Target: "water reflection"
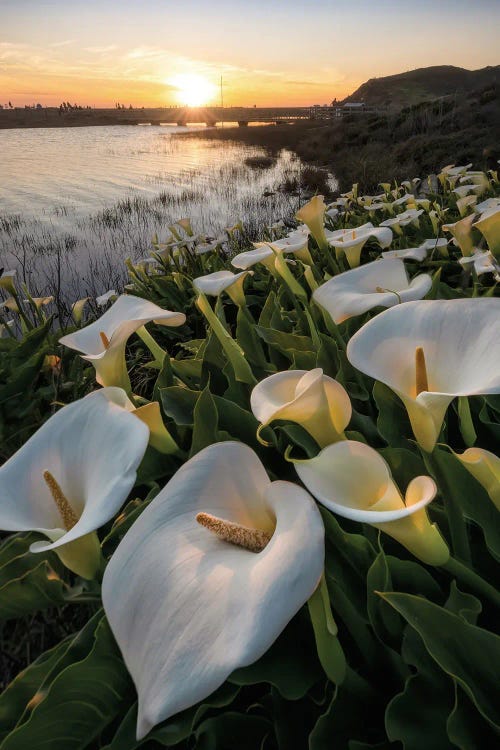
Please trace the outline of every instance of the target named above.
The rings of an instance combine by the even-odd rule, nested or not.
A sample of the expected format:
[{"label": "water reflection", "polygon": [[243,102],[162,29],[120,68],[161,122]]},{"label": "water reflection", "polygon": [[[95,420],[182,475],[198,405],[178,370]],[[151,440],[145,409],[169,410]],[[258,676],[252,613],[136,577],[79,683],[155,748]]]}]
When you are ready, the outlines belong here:
[{"label": "water reflection", "polygon": [[299,197],[277,190],[286,179],[299,178],[301,163],[291,152],[282,151],[272,165],[264,169],[247,166],[245,159],[265,154],[263,149],[230,142],[175,138],[171,135],[189,128],[160,126],[112,126],[100,127],[0,131],[0,152],[2,156],[2,180],[0,184],[0,265],[18,268],[22,278],[36,295],[65,291],[69,299],[101,293],[108,287],[120,286],[126,277],[121,259],[147,256],[152,235],[166,233],[168,225],[182,216],[191,216],[195,231],[217,235],[225,227],[242,220],[250,236],[257,236],[262,227],[284,217],[292,217],[299,204]]}]

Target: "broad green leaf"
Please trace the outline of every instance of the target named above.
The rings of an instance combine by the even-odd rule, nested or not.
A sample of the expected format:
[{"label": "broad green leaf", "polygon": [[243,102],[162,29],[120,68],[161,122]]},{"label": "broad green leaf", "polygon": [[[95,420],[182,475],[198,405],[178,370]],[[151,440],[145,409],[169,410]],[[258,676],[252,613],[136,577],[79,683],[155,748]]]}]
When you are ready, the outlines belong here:
[{"label": "broad green leaf", "polygon": [[26,722],[9,734],[2,744],[2,750],[25,750],[30,747],[39,750],[80,750],[88,746],[100,733],[122,711],[125,698],[133,694],[133,687],[106,621],[102,619],[96,630],[93,648],[83,660],[70,665],[44,690]]},{"label": "broad green leaf", "polygon": [[445,604],[445,608],[457,615],[461,617],[467,622],[473,625],[477,624],[477,620],[482,611],[482,603],[474,596],[459,590],[454,580],[451,581],[450,594]]},{"label": "broad green leaf", "polygon": [[448,735],[453,745],[461,750],[483,750],[496,747],[498,743],[498,735],[479,713],[464,691],[458,685],[454,685],[456,697],[454,707],[448,718],[447,726]]},{"label": "broad green leaf", "polygon": [[212,395],[207,387],[201,393],[194,408],[193,417],[193,434],[190,454],[190,458],[203,449],[219,440],[218,427],[218,416],[217,409]]},{"label": "broad green leaf", "polygon": [[274,686],[283,698],[294,701],[304,698],[313,685],[323,678],[323,672],[319,663],[315,656],[315,646],[310,624],[305,614],[301,612],[292,620],[268,651],[258,660],[250,666],[238,669],[232,673],[228,679],[230,683],[242,686],[248,686],[260,683],[268,683]]},{"label": "broad green leaf", "polygon": [[412,430],[406,410],[402,402],[396,394],[387,386],[380,382],[376,382],[373,389],[373,394],[378,410],[377,427],[379,432],[389,445],[393,448],[408,448],[408,440],[413,438]]},{"label": "broad green leaf", "polygon": [[395,593],[384,593],[382,597],[392,605],[421,636],[429,653],[445,673],[454,678],[466,692],[482,715],[495,726],[500,719],[498,706],[495,697],[498,683],[497,666],[500,660],[500,638],[493,633],[469,624],[460,617],[422,598],[411,595]]}]

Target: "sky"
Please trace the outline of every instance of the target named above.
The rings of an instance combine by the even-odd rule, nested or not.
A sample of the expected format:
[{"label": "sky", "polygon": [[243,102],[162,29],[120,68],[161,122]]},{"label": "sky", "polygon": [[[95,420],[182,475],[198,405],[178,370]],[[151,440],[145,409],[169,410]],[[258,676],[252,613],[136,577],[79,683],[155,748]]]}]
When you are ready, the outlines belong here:
[{"label": "sky", "polygon": [[471,69],[500,64],[498,33],[500,25],[500,0],[299,0],[69,0],[0,0],[0,103],[57,105],[64,100],[97,107],[114,106],[117,101],[132,106],[166,106],[187,104],[189,89],[201,85],[206,104],[220,104],[222,92],[224,106],[303,106],[328,103],[352,93],[365,80],[432,65],[454,65]]}]

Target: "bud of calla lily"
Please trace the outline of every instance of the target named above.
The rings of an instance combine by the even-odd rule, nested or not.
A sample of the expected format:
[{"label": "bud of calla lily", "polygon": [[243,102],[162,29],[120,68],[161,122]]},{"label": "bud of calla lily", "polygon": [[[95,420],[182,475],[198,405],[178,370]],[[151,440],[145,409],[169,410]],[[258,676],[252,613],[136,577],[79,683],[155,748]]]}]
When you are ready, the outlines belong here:
[{"label": "bud of calla lily", "polygon": [[473,226],[481,232],[487,241],[490,252],[498,259],[500,259],[500,208],[496,208],[482,214],[481,217]]},{"label": "bud of calla lily", "polygon": [[121,542],[105,570],[102,590],[104,610],[138,692],[137,739],[142,739],[156,724],[197,703],[218,688],[235,669],[252,664],[269,649],[283,629],[319,586],[324,564],[324,527],[318,508],[309,494],[300,486],[286,481],[270,481],[257,455],[245,444],[230,441],[211,445],[186,462],[138,518]]},{"label": "bud of calla lily", "polygon": [[313,292],[313,301],[328,312],[334,322],[338,324],[354,316],[359,315],[379,306],[388,307],[411,300],[422,299],[429,291],[432,285],[432,278],[426,274],[419,274],[410,283],[403,260],[397,258],[377,260],[335,276]]},{"label": "bud of calla lily", "polygon": [[410,302],[390,308],[366,323],[350,340],[347,347],[347,356],[353,366],[371,377],[384,383],[400,397],[406,407],[416,439],[426,452],[432,452],[439,435],[447,407],[455,397],[500,393],[500,350],[497,330],[500,313],[500,299],[496,298],[462,299]]},{"label": "bud of calla lily", "polygon": [[443,565],[449,560],[449,550],[437,527],[429,521],[425,508],[434,499],[437,489],[434,482],[429,476],[420,476],[413,479],[407,487],[404,500],[392,478],[388,465],[378,452],[365,444],[355,441],[343,441],[324,448],[315,458],[295,463],[296,471],[309,492],[327,508],[337,514],[355,521],[372,525],[394,538],[420,560],[430,565]]},{"label": "bud of calla lily", "polygon": [[102,391],[97,391],[63,408],[49,419],[0,469],[0,529],[8,531],[36,531],[48,538],[47,542],[35,542],[30,548],[32,552],[55,551],[68,568],[84,578],[93,578],[101,564],[100,544],[95,531],[110,520],[122,506],[135,482],[137,469],[147,446],[149,434],[147,427],[127,411],[109,400]]},{"label": "bud of calla lily", "polygon": [[324,224],[324,218],[326,210],[326,206],[322,195],[316,195],[297,212],[295,216],[296,219],[306,224],[317,243],[319,248],[323,250],[327,249],[328,245],[326,238]]},{"label": "bud of calla lily", "polygon": [[500,510],[500,458],[491,452],[481,448],[471,447],[461,454],[455,454],[455,456],[472,475],[484,488],[488,494],[498,510]]},{"label": "bud of calla lily", "polygon": [[274,374],[264,379],[252,390],[250,402],[252,411],[263,427],[276,420],[288,420],[299,424],[311,434],[321,448],[344,438],[344,431],[351,419],[352,409],[350,399],[344,388],[336,381],[323,373],[321,367],[310,371],[300,370],[291,370]]},{"label": "bud of calla lily", "polygon": [[154,321],[159,325],[172,326],[182,325],[186,318],[184,314],[163,309],[153,303],[131,295],[121,295],[117,300],[98,320],[82,329],[61,338],[59,342],[64,345],[83,353],[82,358],[92,363],[95,368],[97,382],[104,386],[118,386],[129,392],[131,388],[125,361],[125,348],[129,337],[149,322]]}]

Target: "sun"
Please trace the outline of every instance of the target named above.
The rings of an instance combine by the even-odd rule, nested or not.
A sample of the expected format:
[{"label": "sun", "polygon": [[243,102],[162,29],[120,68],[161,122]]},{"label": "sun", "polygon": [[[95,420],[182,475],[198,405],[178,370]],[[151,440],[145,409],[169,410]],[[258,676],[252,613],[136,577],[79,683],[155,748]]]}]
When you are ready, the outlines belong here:
[{"label": "sun", "polygon": [[214,98],[216,91],[216,86],[208,80],[202,76],[194,74],[179,74],[168,81],[169,84],[177,89],[178,102],[186,106],[195,107],[204,105]]}]

